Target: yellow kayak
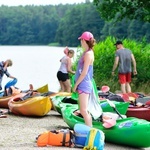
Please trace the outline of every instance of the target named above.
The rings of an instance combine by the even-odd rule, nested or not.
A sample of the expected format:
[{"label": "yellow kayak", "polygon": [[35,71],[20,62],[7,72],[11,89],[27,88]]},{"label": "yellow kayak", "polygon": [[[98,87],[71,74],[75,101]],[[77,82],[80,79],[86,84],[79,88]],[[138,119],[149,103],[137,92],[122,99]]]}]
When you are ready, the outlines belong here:
[{"label": "yellow kayak", "polygon": [[58,93],[54,93],[48,96],[51,98],[58,96],[71,96],[72,94],[73,93],[63,92],[56,92]]},{"label": "yellow kayak", "polygon": [[[8,108],[8,101],[14,97],[16,95],[21,92],[21,91],[17,93],[12,93],[12,95],[8,96],[4,96],[0,97],[0,108]],[[38,91],[40,93],[45,93],[49,91],[48,88],[48,84],[45,85],[41,86],[43,87],[40,87],[34,91]],[[22,92],[26,94],[28,91],[27,89],[27,92]],[[30,90],[30,89],[29,88],[29,90]]]},{"label": "yellow kayak", "polygon": [[54,93],[50,95],[49,96],[52,106],[53,111],[54,110],[54,106],[52,100],[54,97],[59,96],[71,96],[72,94],[73,93],[63,92],[56,92],[58,93]]},{"label": "yellow kayak", "polygon": [[44,93],[49,92],[48,84],[47,84],[35,90],[41,93]]},{"label": "yellow kayak", "polygon": [[47,114],[51,109],[52,108],[52,104],[49,97],[48,96],[44,97],[46,96],[36,96],[29,98],[28,98],[25,100],[21,100],[21,97],[25,96],[24,93],[21,93],[17,95],[12,98],[8,103],[9,108],[11,112],[17,115],[34,116],[43,116]]},{"label": "yellow kayak", "polygon": [[0,108],[8,108],[8,101],[14,96],[12,95],[10,96],[6,96],[0,97]]}]

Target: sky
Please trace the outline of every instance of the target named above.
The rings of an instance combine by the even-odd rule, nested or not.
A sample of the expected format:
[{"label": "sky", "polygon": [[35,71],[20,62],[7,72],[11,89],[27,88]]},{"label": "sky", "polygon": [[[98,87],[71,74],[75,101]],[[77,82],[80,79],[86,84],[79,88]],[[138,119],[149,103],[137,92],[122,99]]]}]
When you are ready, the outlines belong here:
[{"label": "sky", "polygon": [[0,0],[0,6],[2,5],[13,6],[24,5],[22,6],[29,5],[56,5],[61,3],[62,4],[68,4],[81,3],[86,1],[84,0]]}]

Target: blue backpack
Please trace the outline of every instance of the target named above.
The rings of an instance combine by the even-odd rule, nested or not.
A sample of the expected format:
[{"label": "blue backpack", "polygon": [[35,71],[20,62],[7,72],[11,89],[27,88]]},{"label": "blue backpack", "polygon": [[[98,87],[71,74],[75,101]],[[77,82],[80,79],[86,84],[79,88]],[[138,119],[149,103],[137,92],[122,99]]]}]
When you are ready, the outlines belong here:
[{"label": "blue backpack", "polygon": [[92,127],[88,134],[86,140],[85,145],[83,149],[84,150],[104,150],[104,145],[105,143],[104,142],[105,138],[104,133],[100,130],[93,128]]},{"label": "blue backpack", "polygon": [[73,140],[74,144],[75,147],[79,147],[83,148],[85,145],[86,140],[89,130],[90,132],[91,127],[88,126],[84,124],[77,123],[76,125],[75,123],[74,130],[74,136]]}]

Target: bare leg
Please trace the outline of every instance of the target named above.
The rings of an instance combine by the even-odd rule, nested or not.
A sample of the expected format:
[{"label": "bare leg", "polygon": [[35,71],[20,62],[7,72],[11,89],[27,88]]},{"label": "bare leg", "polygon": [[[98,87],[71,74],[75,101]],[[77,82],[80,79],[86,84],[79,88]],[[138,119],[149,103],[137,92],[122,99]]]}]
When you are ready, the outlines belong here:
[{"label": "bare leg", "polygon": [[124,95],[126,92],[126,84],[121,84],[121,90]]},{"label": "bare leg", "polygon": [[60,91],[63,92],[65,91],[65,89],[64,85],[62,81],[59,81],[61,89]]},{"label": "bare leg", "polygon": [[80,112],[84,119],[86,125],[90,126],[91,128],[92,126],[92,118],[87,109],[88,105],[88,102],[89,94],[81,93],[83,94],[79,94],[79,98]]},{"label": "bare leg", "polygon": [[130,83],[127,82],[126,85],[127,93],[131,93],[131,88]]},{"label": "bare leg", "polygon": [[63,82],[65,89],[66,92],[71,93],[71,86],[70,79],[68,79],[64,82]]}]

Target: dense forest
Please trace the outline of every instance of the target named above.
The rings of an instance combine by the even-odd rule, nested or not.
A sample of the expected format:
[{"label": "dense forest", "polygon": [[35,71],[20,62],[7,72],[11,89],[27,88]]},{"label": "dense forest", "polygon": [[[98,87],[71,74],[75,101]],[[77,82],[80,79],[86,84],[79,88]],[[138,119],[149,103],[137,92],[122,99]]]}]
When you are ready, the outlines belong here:
[{"label": "dense forest", "polygon": [[[103,20],[100,15],[96,8],[96,6],[91,3],[87,1],[86,3],[74,4],[68,4],[64,5],[60,4],[58,5],[36,6],[32,5],[22,6],[14,6],[10,7],[2,5],[0,8],[0,45],[46,45],[51,44],[61,46],[66,46],[66,45],[75,47],[79,45],[78,37],[83,31],[87,30],[91,31],[94,35],[97,41],[106,39],[106,37],[111,36],[122,40],[127,38],[132,39],[139,41],[150,42],[150,22],[143,22],[138,20],[134,20],[124,19],[119,22],[116,22],[115,19],[108,22]],[[111,7],[109,13],[111,13]]]}]

